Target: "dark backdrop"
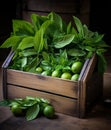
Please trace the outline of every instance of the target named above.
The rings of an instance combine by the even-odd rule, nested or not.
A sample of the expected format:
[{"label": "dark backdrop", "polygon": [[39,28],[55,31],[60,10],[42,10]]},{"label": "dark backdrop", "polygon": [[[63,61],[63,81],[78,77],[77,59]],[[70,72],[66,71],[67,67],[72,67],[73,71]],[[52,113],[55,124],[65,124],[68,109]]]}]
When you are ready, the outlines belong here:
[{"label": "dark backdrop", "polygon": [[110,45],[111,45],[111,7],[110,0],[109,1],[107,0],[91,0],[90,7],[90,28],[95,31],[99,31],[101,33],[105,35],[104,38],[106,42]]}]

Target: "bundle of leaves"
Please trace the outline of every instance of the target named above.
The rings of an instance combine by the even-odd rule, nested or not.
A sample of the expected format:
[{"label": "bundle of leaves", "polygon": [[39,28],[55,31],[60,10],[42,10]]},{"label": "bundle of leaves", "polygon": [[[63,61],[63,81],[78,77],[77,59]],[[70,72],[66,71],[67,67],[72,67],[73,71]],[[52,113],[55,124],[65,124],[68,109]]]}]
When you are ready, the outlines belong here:
[{"label": "bundle of leaves", "polygon": [[14,69],[37,73],[36,72],[36,68],[41,65],[44,70],[52,71],[56,69],[61,70],[59,69],[65,70],[63,69],[69,70],[71,65],[74,61],[78,61],[78,60],[83,62],[87,59],[92,57],[95,52],[98,56],[99,61],[98,64],[98,71],[103,74],[106,68],[106,61],[104,56],[104,52],[106,51],[109,46],[107,45],[103,39],[104,35],[97,32],[94,32],[88,29],[87,25],[83,24],[82,23],[78,17],[74,16],[73,17],[74,21],[73,21],[75,26],[72,26],[72,22],[70,21],[67,25],[66,23],[61,17],[61,16],[54,12],[50,12],[47,16],[43,16],[35,14],[31,14],[31,22],[30,22],[23,20],[19,20],[17,19],[12,21],[13,29],[9,38],[5,40],[3,44],[0,47],[1,48],[11,48],[14,52],[14,56],[11,63],[9,67]]},{"label": "bundle of leaves", "polygon": [[39,97],[26,96],[25,98],[19,98],[9,99],[5,99],[1,101],[0,102],[0,106],[9,107],[11,111],[14,115],[15,116],[19,117],[21,116],[25,116],[27,121],[30,121],[36,119],[37,117],[44,116],[51,119],[52,118],[54,118],[55,113],[55,109],[54,107],[47,99]]}]

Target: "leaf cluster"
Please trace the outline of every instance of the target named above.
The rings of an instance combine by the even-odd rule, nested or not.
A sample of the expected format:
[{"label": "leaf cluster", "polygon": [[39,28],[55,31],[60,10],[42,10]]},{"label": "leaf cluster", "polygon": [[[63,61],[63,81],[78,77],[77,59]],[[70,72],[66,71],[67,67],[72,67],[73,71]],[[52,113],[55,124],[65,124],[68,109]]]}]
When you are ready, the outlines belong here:
[{"label": "leaf cluster", "polygon": [[37,118],[37,117],[40,113],[41,115],[43,114],[43,110],[45,107],[43,106],[48,105],[52,106],[50,102],[46,99],[38,97],[25,96],[27,97],[23,98],[20,98],[8,99],[0,101],[0,106],[10,107],[10,109],[13,105],[14,104],[16,103],[20,105],[18,106],[23,110],[24,110],[27,122],[28,121],[30,121],[36,118]]},{"label": "leaf cluster", "polygon": [[62,17],[54,12],[50,12],[47,16],[41,16],[36,14],[32,14],[31,17],[31,22],[30,22],[23,20],[13,20],[13,30],[10,36],[0,47],[1,48],[10,48],[14,51],[15,55],[14,54],[12,65],[11,63],[11,68],[17,69],[30,72],[35,72],[36,67],[42,62],[44,65],[44,59],[50,66],[54,66],[54,64],[58,64],[57,60],[60,55],[61,55],[61,51],[66,53],[67,57],[65,57],[64,61],[61,57],[59,60],[60,62],[59,65],[63,68],[66,64],[65,60],[69,63],[73,60],[78,60],[84,59],[84,61],[89,58],[91,58],[94,53],[98,54],[99,60],[98,64],[99,72],[102,73],[105,71],[106,65],[106,61],[104,57],[104,52],[106,52],[108,47],[109,47],[105,42],[103,39],[104,35],[97,32],[94,32],[88,29],[87,25],[83,24],[82,23],[78,17],[74,16],[73,17],[75,26],[72,26],[71,20],[67,25],[66,22],[61,18]]}]

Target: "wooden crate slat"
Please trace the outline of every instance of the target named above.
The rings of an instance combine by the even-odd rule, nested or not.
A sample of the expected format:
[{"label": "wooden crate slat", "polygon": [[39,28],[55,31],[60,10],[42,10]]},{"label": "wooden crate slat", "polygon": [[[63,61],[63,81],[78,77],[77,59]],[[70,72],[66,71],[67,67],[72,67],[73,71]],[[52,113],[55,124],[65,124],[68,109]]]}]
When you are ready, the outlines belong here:
[{"label": "wooden crate slat", "polygon": [[23,98],[27,96],[40,97],[42,97],[48,99],[54,107],[56,111],[56,112],[60,112],[66,114],[72,115],[73,116],[77,116],[78,112],[77,114],[77,100],[71,98],[67,98],[65,97],[52,94],[38,91],[35,90],[35,91],[31,89],[24,88],[12,85],[7,85],[7,88],[8,92],[7,97],[8,99],[19,98],[19,97]]},{"label": "wooden crate slat", "polygon": [[[79,95],[80,93],[79,98],[79,108],[80,112],[78,113],[81,115],[78,115],[82,118],[85,116],[86,112],[86,100],[87,96],[86,98],[87,94],[87,87],[88,87],[86,83],[90,78],[91,76],[92,78],[92,72],[93,74],[94,70],[96,64],[97,58],[95,54],[90,60],[88,65],[85,71],[84,70],[84,74],[80,82],[79,87],[79,93],[80,91]],[[92,85],[93,88],[95,85]],[[94,94],[93,96],[95,96]]]},{"label": "wooden crate slat", "polygon": [[70,97],[77,98],[78,94],[78,83],[76,82],[65,80],[60,79],[56,78],[49,77],[45,76],[37,75],[38,74],[33,74],[25,72],[15,70],[7,69],[7,83],[9,84],[13,84],[21,86],[26,86],[24,87],[32,88],[40,90],[43,90],[49,92],[56,93],[62,95],[64,95]]}]

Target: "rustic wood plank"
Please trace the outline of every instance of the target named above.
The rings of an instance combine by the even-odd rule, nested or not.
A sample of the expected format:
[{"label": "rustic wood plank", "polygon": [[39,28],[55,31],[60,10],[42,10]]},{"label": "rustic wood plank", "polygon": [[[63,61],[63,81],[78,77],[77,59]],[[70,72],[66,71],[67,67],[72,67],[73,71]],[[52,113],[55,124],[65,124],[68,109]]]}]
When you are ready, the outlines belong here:
[{"label": "rustic wood plank", "polygon": [[48,1],[40,0],[27,0],[26,5],[26,9],[29,10],[35,11],[48,12],[52,11],[57,12],[68,13],[72,13],[76,12],[80,5],[79,6],[80,2],[77,0],[64,0],[64,2],[59,0],[54,1],[56,0],[46,0]]},{"label": "rustic wood plank", "polygon": [[87,84],[86,83],[90,78],[91,77],[95,67],[97,59],[96,55],[94,55],[89,61],[88,65],[82,78],[81,77],[81,81],[79,83],[79,108],[78,106],[79,112],[79,116],[80,118],[84,118],[86,111],[86,100],[87,96],[86,98],[87,92],[86,94],[87,90]]},{"label": "rustic wood plank", "polygon": [[24,4],[22,5],[24,5],[22,11],[22,18],[28,21],[31,21],[30,16],[33,13],[40,15],[48,15],[51,11],[52,13],[52,11],[57,13],[68,23],[70,21],[72,21],[73,24],[73,17],[71,16],[77,16],[84,24],[89,25],[90,8],[90,0],[81,0],[83,1],[77,0],[64,0],[64,2],[59,0],[50,0],[46,1],[42,0],[41,1],[37,0],[26,0]]},{"label": "rustic wood plank", "polygon": [[54,107],[56,111],[57,112],[58,112],[69,115],[73,116],[77,116],[77,100],[71,98],[67,98],[62,96],[60,96],[53,94],[48,93],[40,91],[32,90],[33,89],[28,89],[21,87],[12,85],[8,85],[7,87],[8,93],[7,97],[8,99],[19,98],[19,97],[23,98],[27,96],[42,97],[48,99]]},{"label": "rustic wood plank", "polygon": [[41,90],[53,93],[55,93],[66,96],[70,97],[77,98],[78,90],[78,82],[76,82],[68,80],[64,80],[59,78],[55,78],[48,76],[44,76],[36,74],[20,71],[15,70],[7,69],[7,82],[8,84],[12,84],[20,86],[22,86],[35,89]]}]

